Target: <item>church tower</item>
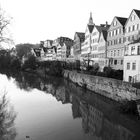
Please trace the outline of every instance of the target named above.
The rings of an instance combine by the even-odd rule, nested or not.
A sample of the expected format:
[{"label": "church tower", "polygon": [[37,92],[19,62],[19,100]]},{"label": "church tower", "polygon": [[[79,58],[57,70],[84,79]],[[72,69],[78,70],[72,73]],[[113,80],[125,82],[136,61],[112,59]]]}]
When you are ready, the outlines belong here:
[{"label": "church tower", "polygon": [[90,11],[90,16],[88,25],[94,25],[92,17],[92,13]]}]

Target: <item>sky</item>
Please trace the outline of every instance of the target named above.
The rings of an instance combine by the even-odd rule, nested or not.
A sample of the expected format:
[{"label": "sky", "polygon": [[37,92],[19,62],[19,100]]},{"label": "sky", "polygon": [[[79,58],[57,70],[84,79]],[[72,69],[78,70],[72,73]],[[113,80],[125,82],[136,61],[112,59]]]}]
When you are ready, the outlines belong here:
[{"label": "sky", "polygon": [[124,0],[114,0],[116,1],[110,0],[0,0],[0,6],[5,10],[7,14],[13,18],[11,22],[10,28],[15,44],[22,43],[38,43],[41,41],[49,39],[53,40],[61,36],[69,37],[69,38],[73,39],[74,37],[75,32],[85,32],[86,26],[88,22],[90,14],[90,12],[92,12],[93,22],[97,25],[105,23],[107,20],[110,25],[115,15],[116,16],[124,17],[128,18],[132,10],[132,9],[136,9],[140,10],[140,5],[139,7],[140,1],[138,0],[130,0],[132,1]]}]

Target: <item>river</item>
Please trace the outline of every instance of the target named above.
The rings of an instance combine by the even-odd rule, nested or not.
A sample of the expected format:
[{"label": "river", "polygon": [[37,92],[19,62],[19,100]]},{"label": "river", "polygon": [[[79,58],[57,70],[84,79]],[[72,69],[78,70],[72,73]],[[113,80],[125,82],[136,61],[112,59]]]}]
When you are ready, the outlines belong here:
[{"label": "river", "polygon": [[[0,139],[5,140],[67,140],[139,140],[140,138],[139,129],[140,131],[140,120],[136,117],[120,113],[117,108],[119,104],[114,102],[113,101],[99,95],[81,88],[68,81],[64,79],[54,77],[46,76],[46,78],[41,78],[36,75],[24,73],[16,73],[14,74],[0,74],[0,90],[1,94],[0,99]],[[2,94],[6,94],[5,96]]]}]

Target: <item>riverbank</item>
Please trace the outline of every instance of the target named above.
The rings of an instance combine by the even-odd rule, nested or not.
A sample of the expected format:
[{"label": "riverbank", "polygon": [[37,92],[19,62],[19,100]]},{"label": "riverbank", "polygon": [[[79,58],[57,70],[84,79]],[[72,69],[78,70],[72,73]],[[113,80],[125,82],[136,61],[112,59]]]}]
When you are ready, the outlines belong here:
[{"label": "riverbank", "polygon": [[[140,114],[139,110],[139,106],[140,102],[136,102],[138,98],[138,89],[134,88],[131,84],[127,83],[124,84],[123,82],[118,80],[102,77],[89,75],[81,73],[79,73],[76,71],[63,70],[63,77],[58,77],[54,76],[52,77],[59,78],[59,79],[60,84],[62,82],[64,78],[70,83],[72,83],[77,87],[82,87],[83,90],[86,95],[86,91],[90,90],[91,92],[91,94],[96,94],[103,97],[103,98],[105,97],[106,99],[111,101],[115,103],[115,102],[120,104],[120,108],[123,113],[132,114],[137,114],[137,110]],[[13,73],[12,74],[8,72],[9,73],[5,73],[9,75],[8,77],[18,77],[19,75],[23,75],[23,73],[27,73],[25,75],[31,74],[32,75],[37,75],[33,78],[35,79],[29,78],[29,80],[27,75],[27,79],[32,82],[28,84],[30,85],[33,81],[36,81],[37,83],[37,76],[39,79],[39,77],[44,79],[44,81],[49,80],[50,80],[50,78],[48,74],[43,70],[45,69],[38,69],[34,71],[30,71],[30,70],[25,72]],[[23,83],[25,82],[25,78],[23,82],[22,80]],[[62,81],[60,80],[61,78],[62,80]],[[21,86],[22,84],[22,83],[20,84]],[[25,86],[21,87],[22,88]],[[42,90],[42,85],[41,88]],[[131,89],[130,87],[131,85]],[[87,89],[89,90],[86,90]]]},{"label": "riverbank", "polygon": [[135,101],[140,99],[140,90],[134,87],[133,87],[131,83],[123,82],[124,81],[109,78],[96,76],[90,75],[79,73],[75,71],[64,70],[63,74],[64,78],[66,78],[71,81],[80,86],[89,90],[93,91],[106,97],[112,99],[116,101],[120,101],[129,100],[127,101],[135,100]]}]

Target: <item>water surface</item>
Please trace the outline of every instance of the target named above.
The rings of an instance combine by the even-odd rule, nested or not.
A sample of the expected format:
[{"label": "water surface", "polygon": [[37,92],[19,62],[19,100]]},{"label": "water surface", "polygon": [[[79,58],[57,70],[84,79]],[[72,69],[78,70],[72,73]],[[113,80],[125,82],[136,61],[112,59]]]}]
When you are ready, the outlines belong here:
[{"label": "water surface", "polygon": [[5,74],[0,74],[0,92],[7,92],[6,98],[10,102],[7,104],[11,107],[7,112],[11,109],[16,115],[13,122],[12,129],[12,133],[13,134],[9,133],[9,140],[15,139],[16,140],[23,140],[27,139],[36,140],[139,140],[140,138],[139,132],[140,128],[140,124],[139,120],[133,119],[130,117],[120,113],[116,110],[117,103],[116,103],[97,94],[84,90],[70,82],[66,80],[60,78],[56,78],[47,76],[46,78],[39,78],[39,76],[24,73],[14,74],[6,76]]}]

